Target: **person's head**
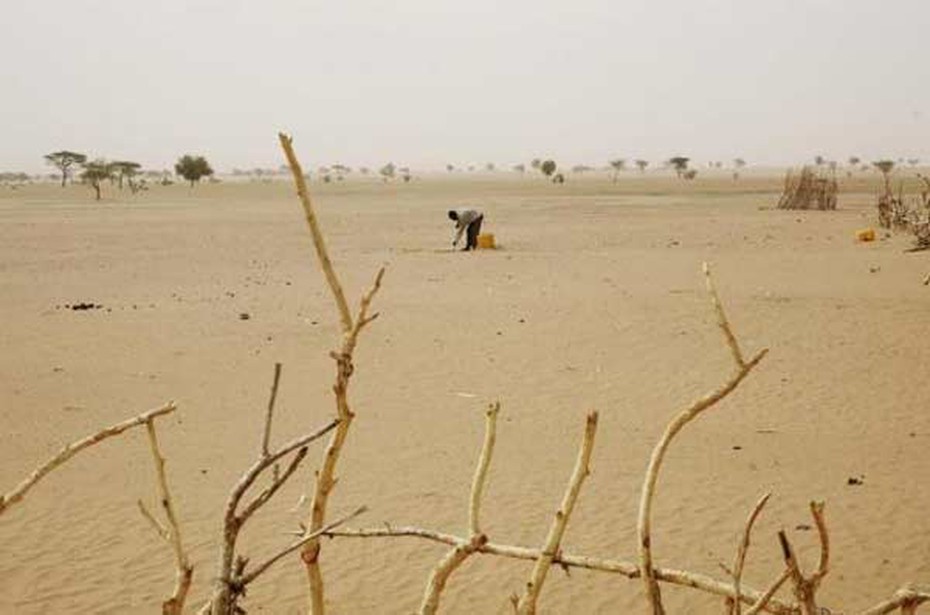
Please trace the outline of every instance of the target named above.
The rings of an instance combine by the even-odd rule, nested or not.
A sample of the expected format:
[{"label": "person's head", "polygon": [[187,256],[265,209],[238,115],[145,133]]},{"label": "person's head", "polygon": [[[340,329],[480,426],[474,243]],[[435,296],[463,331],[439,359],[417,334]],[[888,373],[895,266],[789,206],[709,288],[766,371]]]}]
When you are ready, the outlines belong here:
[{"label": "person's head", "polygon": [[456,211],[454,210],[450,210],[449,209],[448,214],[449,219],[454,221],[458,221],[458,215]]}]

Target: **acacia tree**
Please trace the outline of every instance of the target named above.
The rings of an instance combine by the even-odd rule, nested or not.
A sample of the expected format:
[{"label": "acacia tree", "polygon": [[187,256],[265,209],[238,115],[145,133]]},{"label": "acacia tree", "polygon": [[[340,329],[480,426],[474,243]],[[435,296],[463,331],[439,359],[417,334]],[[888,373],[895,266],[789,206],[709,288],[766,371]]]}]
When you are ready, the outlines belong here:
[{"label": "acacia tree", "polygon": [[123,188],[124,179],[131,181],[134,176],[141,170],[141,164],[131,161],[112,161],[110,165],[118,182],[119,189],[122,190]]},{"label": "acacia tree", "polygon": [[84,182],[88,183],[94,188],[97,202],[101,199],[101,182],[112,178],[114,174],[114,165],[103,159],[98,159],[83,164],[83,170],[80,177]]},{"label": "acacia tree", "polygon": [[87,160],[87,155],[65,150],[51,153],[44,156],[47,163],[57,168],[61,171],[61,186],[64,187],[68,178],[69,170],[74,164],[83,165]]},{"label": "acacia tree", "polygon": [[643,173],[647,167],[649,163],[647,160],[640,159],[636,159],[635,163],[641,173]]},{"label": "acacia tree", "polygon": [[557,164],[551,159],[547,159],[539,164],[539,170],[548,178],[552,177],[557,168]]},{"label": "acacia tree", "polygon": [[215,173],[206,159],[202,156],[195,156],[187,154],[179,158],[175,166],[175,173],[190,182],[190,186],[193,187],[195,183],[199,182],[202,177],[211,176]]},{"label": "acacia tree", "polygon": [[615,184],[618,179],[618,175],[625,167],[626,163],[626,159],[616,159],[608,161],[610,165],[614,171],[613,173],[612,180]]},{"label": "acacia tree", "polygon": [[873,162],[872,165],[882,173],[884,181],[886,194],[891,194],[890,179],[890,174],[893,170],[895,166],[895,161],[888,159]]},{"label": "acacia tree", "polygon": [[385,182],[394,178],[397,168],[393,162],[389,162],[383,166],[379,169],[379,173],[382,177]]},{"label": "acacia tree", "polygon": [[688,168],[688,164],[690,160],[688,157],[679,156],[675,156],[668,160],[669,165],[674,168],[678,177],[681,178]]}]

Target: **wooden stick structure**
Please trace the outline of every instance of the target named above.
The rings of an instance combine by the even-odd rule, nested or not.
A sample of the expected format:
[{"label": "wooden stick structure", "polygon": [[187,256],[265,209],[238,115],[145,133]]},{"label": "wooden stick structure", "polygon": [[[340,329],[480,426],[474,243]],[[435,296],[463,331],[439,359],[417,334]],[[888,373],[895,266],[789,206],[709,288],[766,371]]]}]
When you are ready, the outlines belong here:
[{"label": "wooden stick structure", "polygon": [[644,480],[639,509],[638,526],[640,565],[645,594],[653,615],[664,615],[660,589],[653,570],[651,519],[652,507],[660,470],[666,453],[676,435],[689,423],[730,394],[762,359],[767,354],[767,349],[761,350],[747,362],[743,356],[713,284],[709,266],[705,263],[703,268],[708,292],[717,316],[718,323],[733,357],[736,369],[728,381],[711,393],[701,398],[676,416],[668,426],[653,451]]},{"label": "wooden stick structure", "polygon": [[592,412],[587,417],[583,440],[569,484],[548,534],[540,556],[536,561],[530,580],[516,606],[518,615],[535,615],[536,605],[548,572],[559,549],[569,518],[572,513],[584,480],[590,472],[589,465],[597,427],[598,413]]},{"label": "wooden stick structure", "polygon": [[324,595],[324,583],[319,562],[321,545],[318,538],[310,536],[324,528],[329,496],[335,485],[335,470],[354,416],[348,401],[348,389],[351,377],[354,371],[353,354],[360,332],[379,314],[368,315],[370,304],[380,288],[385,268],[380,269],[370,290],[362,298],[356,319],[352,317],[343,290],[328,253],[309,194],[301,166],[294,151],[291,137],[279,132],[279,140],[292,173],[311,234],[318,258],[340,314],[343,333],[342,351],[331,353],[331,357],[336,361],[337,369],[336,381],[333,388],[339,423],[331,438],[325,451],[322,466],[317,473],[309,518],[306,524],[305,538],[309,538],[301,550],[301,557],[304,563],[310,588],[308,612],[314,615],[323,615],[325,610]]},{"label": "wooden stick structure", "polygon": [[37,468],[10,491],[0,496],[0,515],[22,500],[30,490],[52,471],[65,463],[80,452],[103,441],[112,437],[117,436],[130,429],[147,424],[154,418],[172,413],[177,409],[174,403],[170,402],[160,407],[145,412],[135,417],[110,426],[82,439],[68,444],[55,455]]}]

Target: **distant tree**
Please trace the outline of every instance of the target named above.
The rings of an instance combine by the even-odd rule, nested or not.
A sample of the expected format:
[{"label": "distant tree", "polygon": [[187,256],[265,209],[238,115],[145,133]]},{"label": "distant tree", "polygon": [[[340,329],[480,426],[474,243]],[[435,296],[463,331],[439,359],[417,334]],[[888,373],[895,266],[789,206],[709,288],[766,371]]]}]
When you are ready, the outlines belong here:
[{"label": "distant tree", "polygon": [[452,173],[455,171],[455,166],[451,164],[446,164],[446,168],[447,172]]},{"label": "distant tree", "polygon": [[895,166],[895,161],[888,159],[872,162],[872,165],[882,173],[884,181],[886,194],[891,194],[890,175]]},{"label": "distant tree", "polygon": [[645,171],[645,170],[649,164],[650,163],[646,160],[638,159],[634,162],[639,169],[641,173]]},{"label": "distant tree", "polygon": [[370,169],[367,167],[363,166],[358,169],[360,174],[364,175],[368,175],[370,173]]},{"label": "distant tree", "polygon": [[525,165],[521,163],[522,164],[517,164],[512,167],[512,170],[515,172],[521,173],[521,174],[525,173],[526,169]]},{"label": "distant tree", "polygon": [[572,167],[571,172],[579,174],[583,174],[594,170],[593,167],[586,165],[580,164]]},{"label": "distant tree", "polygon": [[396,170],[401,174],[401,179],[406,183],[410,182],[412,178],[412,174],[409,167],[401,167]]},{"label": "distant tree", "polygon": [[88,183],[94,188],[97,200],[101,200],[101,182],[112,178],[114,174],[113,165],[102,159],[98,159],[91,162],[85,162],[82,166],[83,170],[80,177],[84,182]]},{"label": "distant tree", "polygon": [[551,177],[557,168],[557,164],[551,159],[547,159],[539,164],[539,169],[547,178]]},{"label": "distant tree", "polygon": [[87,160],[87,156],[84,154],[63,150],[64,151],[54,152],[44,156],[47,163],[59,169],[61,173],[61,186],[64,187],[68,178],[70,168],[74,165],[83,165]]},{"label": "distant tree", "polygon": [[831,172],[835,174],[838,164],[835,160],[831,160],[826,162]]},{"label": "distant tree", "polygon": [[123,189],[124,178],[130,180],[137,174],[138,174],[141,168],[141,164],[131,161],[112,161],[110,165],[114,174],[118,181],[119,190]]},{"label": "distant tree", "polygon": [[688,169],[688,164],[691,158],[679,156],[676,156],[671,158],[667,161],[669,165],[674,168],[678,177],[681,178],[684,172]]},{"label": "distant tree", "polygon": [[908,164],[913,167],[917,166],[920,162],[919,158],[909,158],[907,161]]},{"label": "distant tree", "polygon": [[744,159],[740,158],[735,158],[733,161],[734,167],[737,169],[741,169],[746,166],[746,162]]},{"label": "distant tree", "polygon": [[612,167],[613,171],[612,181],[615,183],[617,182],[619,173],[624,170],[626,163],[626,159],[614,159],[609,161],[610,166]]},{"label": "distant tree", "polygon": [[817,166],[822,166],[825,162],[825,158],[821,155],[817,155],[814,157],[814,161]]},{"label": "distant tree", "polygon": [[565,180],[564,175],[561,173],[556,173],[552,178],[553,183],[560,184],[564,184]]},{"label": "distant tree", "polygon": [[494,172],[496,169],[495,163],[486,163],[485,168],[486,171],[490,172]]},{"label": "distant tree", "polygon": [[214,172],[206,159],[202,156],[195,156],[187,154],[181,157],[174,166],[175,173],[189,182],[191,187],[201,179],[206,176],[212,176]]},{"label": "distant tree", "polygon": [[534,158],[531,162],[530,165],[532,169],[536,170],[540,170],[541,164],[542,164],[542,160],[538,158]]},{"label": "distant tree", "polygon": [[396,171],[396,167],[393,162],[389,162],[379,169],[379,173],[385,181],[387,181],[394,178]]},{"label": "distant tree", "polygon": [[697,169],[690,169],[685,171],[680,175],[686,180],[692,180],[696,177],[697,173]]},{"label": "distant tree", "polygon": [[856,167],[861,161],[860,157],[854,156],[850,156],[848,159],[848,163],[850,167]]}]

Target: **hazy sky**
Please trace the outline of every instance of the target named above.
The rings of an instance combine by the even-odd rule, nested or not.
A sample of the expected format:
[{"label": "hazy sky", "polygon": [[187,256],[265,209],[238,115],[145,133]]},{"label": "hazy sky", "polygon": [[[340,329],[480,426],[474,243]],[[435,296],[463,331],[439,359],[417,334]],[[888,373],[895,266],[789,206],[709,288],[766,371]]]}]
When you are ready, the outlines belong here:
[{"label": "hazy sky", "polygon": [[0,171],[44,171],[42,155],[62,148],[140,162],[151,168],[169,168],[182,153],[204,153],[218,170],[280,165],[276,131],[291,131],[306,167],[330,163],[378,165],[389,160],[417,168],[489,162],[506,165],[548,155],[565,164],[602,164],[610,157],[665,159],[678,153],[702,161],[743,157],[751,163],[793,163],[821,154],[829,158],[930,157],[930,0],[535,0],[255,1],[219,0],[11,0],[3,4],[4,26],[0,42]]}]

